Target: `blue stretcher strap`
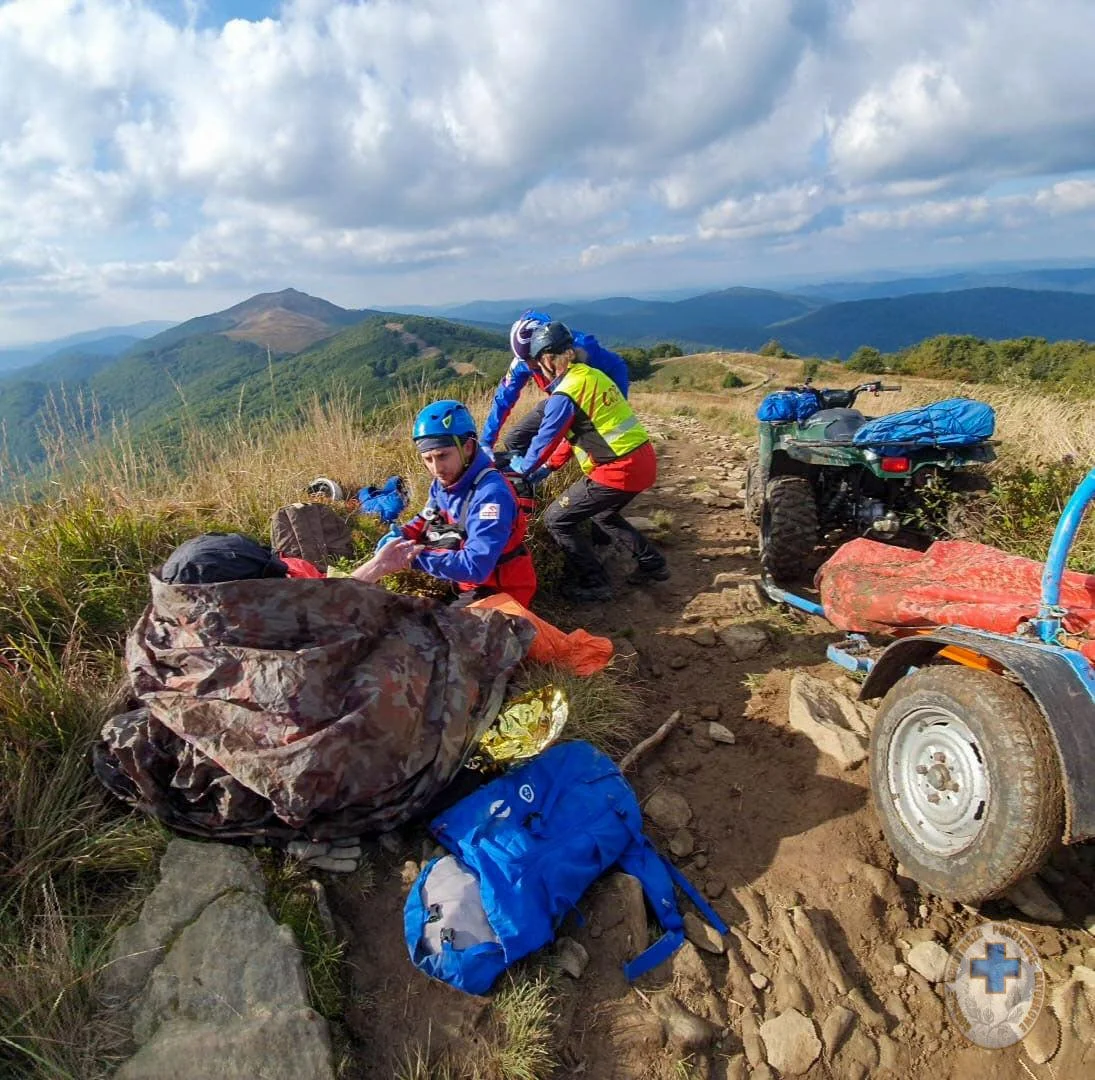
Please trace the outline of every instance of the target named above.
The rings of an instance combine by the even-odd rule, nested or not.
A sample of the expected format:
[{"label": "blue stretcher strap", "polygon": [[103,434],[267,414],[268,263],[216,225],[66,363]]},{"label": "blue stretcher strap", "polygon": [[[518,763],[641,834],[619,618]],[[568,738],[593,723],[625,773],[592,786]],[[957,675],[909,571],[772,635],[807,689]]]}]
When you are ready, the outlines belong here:
[{"label": "blue stretcher strap", "polygon": [[623,971],[628,981],[633,981],[668,959],[680,948],[684,941],[683,931],[678,929],[666,933],[654,943],[628,963],[624,964]]},{"label": "blue stretcher strap", "polygon": [[707,922],[721,934],[725,934],[729,931],[727,926],[688,879],[667,859],[663,859],[673,880],[685,893],[704,917]]}]

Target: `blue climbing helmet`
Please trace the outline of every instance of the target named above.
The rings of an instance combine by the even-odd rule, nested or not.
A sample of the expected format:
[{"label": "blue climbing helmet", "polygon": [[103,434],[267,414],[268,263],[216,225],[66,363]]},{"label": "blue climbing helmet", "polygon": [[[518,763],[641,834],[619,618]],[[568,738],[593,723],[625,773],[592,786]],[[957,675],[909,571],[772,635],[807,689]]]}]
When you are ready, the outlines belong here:
[{"label": "blue climbing helmet", "polygon": [[415,419],[412,437],[419,452],[455,446],[461,447],[467,438],[477,438],[477,428],[471,413],[463,403],[448,399],[431,403],[423,408]]}]

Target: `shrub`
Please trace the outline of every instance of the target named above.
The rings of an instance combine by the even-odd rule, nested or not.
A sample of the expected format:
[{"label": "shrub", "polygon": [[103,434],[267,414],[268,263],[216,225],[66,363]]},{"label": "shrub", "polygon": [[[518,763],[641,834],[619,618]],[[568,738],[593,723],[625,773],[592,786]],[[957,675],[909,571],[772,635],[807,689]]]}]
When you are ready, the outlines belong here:
[{"label": "shrub", "polygon": [[795,355],[785,349],[778,339],[770,339],[758,350],[759,355],[769,357],[784,359],[793,359]]}]

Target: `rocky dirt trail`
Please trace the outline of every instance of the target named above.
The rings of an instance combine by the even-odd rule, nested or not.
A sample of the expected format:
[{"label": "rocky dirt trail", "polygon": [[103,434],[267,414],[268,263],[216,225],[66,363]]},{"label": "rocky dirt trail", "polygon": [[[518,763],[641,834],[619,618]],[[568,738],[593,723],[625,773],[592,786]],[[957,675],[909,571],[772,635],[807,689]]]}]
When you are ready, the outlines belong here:
[{"label": "rocky dirt trail", "polygon": [[[826,623],[764,604],[757,593],[753,533],[740,506],[748,446],[739,438],[708,430],[690,416],[651,419],[649,427],[659,434],[660,483],[634,504],[633,515],[671,514],[671,581],[647,591],[620,585],[619,600],[600,611],[571,613],[589,629],[635,646],[631,666],[646,705],[645,736],[678,709],[683,718],[665,742],[643,758],[632,778],[656,841],[706,894],[732,929],[724,938],[690,915],[690,942],[673,959],[629,988],[618,967],[647,940],[646,913],[634,880],[617,874],[598,885],[582,905],[585,924],[564,928],[590,958],[578,978],[558,975],[557,1076],[613,1078],[913,1077],[1058,1080],[1095,1075],[1095,939],[1082,925],[1095,911],[1095,850],[1091,845],[1059,852],[1020,910],[1001,900],[978,912],[922,894],[894,863],[869,800],[863,746],[873,711],[852,705],[855,684],[824,659],[825,646],[839,636]],[[411,970],[400,933],[403,897],[424,850],[421,832],[378,852],[376,889],[365,898],[335,882],[331,891],[336,913],[350,933],[356,992],[346,1021],[365,1049],[361,1076],[395,1076],[394,1055],[406,1044],[465,1050],[491,1035],[489,1003],[429,982]],[[940,961],[963,932],[988,918],[1013,920],[1034,942],[1042,957],[1051,1007],[1026,1044],[992,1052],[970,1044],[950,1021],[943,1004]],[[847,730],[835,735],[810,719],[842,712]]]}]

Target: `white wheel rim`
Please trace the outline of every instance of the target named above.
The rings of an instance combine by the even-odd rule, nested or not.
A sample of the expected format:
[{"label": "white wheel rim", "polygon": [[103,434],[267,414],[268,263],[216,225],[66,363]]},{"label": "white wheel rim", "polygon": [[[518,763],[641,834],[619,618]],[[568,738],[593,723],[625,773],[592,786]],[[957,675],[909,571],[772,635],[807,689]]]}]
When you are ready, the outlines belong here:
[{"label": "white wheel rim", "polygon": [[889,744],[886,766],[890,798],[895,812],[909,834],[923,847],[935,855],[952,855],[968,847],[986,825],[992,790],[983,748],[968,726],[955,714],[941,707],[920,707],[911,711],[902,719]]}]

